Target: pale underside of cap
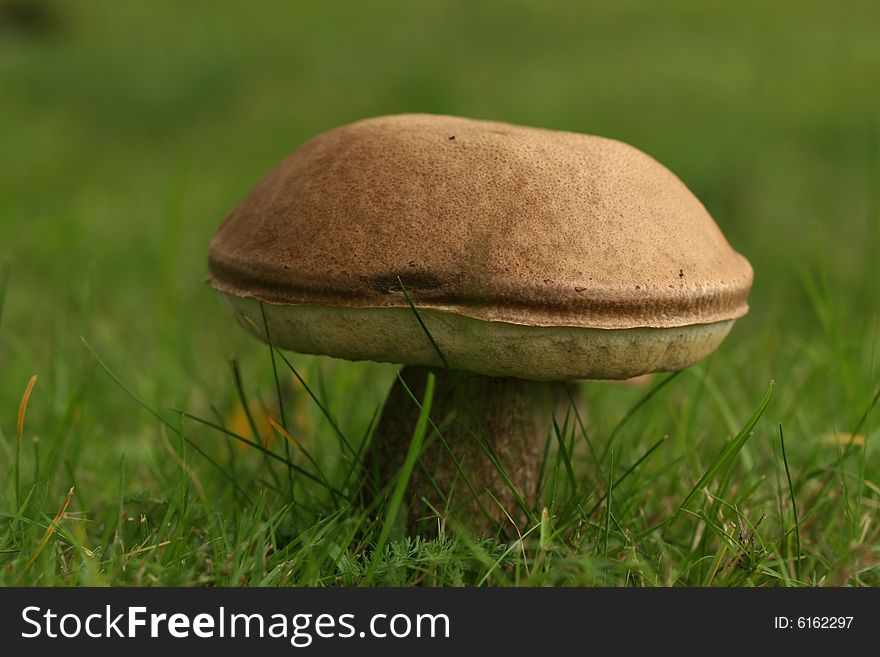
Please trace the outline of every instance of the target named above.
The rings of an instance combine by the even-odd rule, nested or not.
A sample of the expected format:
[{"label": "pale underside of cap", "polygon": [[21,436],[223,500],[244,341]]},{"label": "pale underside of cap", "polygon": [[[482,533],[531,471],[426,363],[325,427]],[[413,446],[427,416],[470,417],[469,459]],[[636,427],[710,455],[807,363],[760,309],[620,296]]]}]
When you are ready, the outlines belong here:
[{"label": "pale underside of cap", "polygon": [[641,151],[620,142],[597,137],[445,116],[403,115],[365,120],[329,131],[304,144],[270,172],[230,214],[210,244],[210,283],[233,305],[243,323],[260,335],[258,302],[263,302],[273,342],[281,347],[345,358],[436,365],[438,357],[408,303],[413,302],[452,367],[484,373],[539,379],[570,378],[620,378],[650,371],[682,368],[711,352],[729,331],[733,319],[745,314],[753,270],[730,246],[703,206],[675,175]]},{"label": "pale underside of cap", "polygon": [[261,313],[260,301],[220,292],[221,296],[244,328],[260,339],[277,347],[308,354],[331,355],[339,358],[452,368],[497,377],[514,377],[535,380],[596,379],[624,379],[650,372],[684,369],[713,352],[731,329],[734,320],[671,328],[594,329],[590,328],[526,326],[501,322],[488,322],[458,314],[428,309],[416,312],[409,308],[344,308],[325,306],[263,304]]}]

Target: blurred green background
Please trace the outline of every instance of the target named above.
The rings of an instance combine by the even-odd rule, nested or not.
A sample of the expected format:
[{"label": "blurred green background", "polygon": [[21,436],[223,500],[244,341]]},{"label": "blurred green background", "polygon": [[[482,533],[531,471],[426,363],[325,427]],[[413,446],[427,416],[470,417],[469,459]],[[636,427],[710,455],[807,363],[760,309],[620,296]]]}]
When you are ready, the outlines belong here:
[{"label": "blurred green background", "polygon": [[[373,115],[413,111],[454,114],[609,136],[638,146],[677,173],[705,204],[735,248],[750,258],[756,273],[751,313],[736,326],[711,367],[730,417],[744,421],[773,377],[780,386],[767,420],[768,436],[784,421],[804,462],[812,459],[822,432],[851,429],[867,407],[876,386],[880,234],[878,154],[880,95],[880,3],[866,2],[646,2],[404,1],[236,2],[0,0],[0,262],[8,262],[9,284],[0,333],[0,424],[8,457],[20,398],[30,374],[40,375],[28,413],[28,435],[61,440],[61,457],[88,505],[89,486],[115,474],[122,452],[146,483],[154,466],[157,427],[100,371],[80,341],[82,335],[140,395],[158,407],[227,408],[233,398],[228,359],[238,356],[253,388],[271,392],[266,351],[236,327],[205,284],[207,242],[224,216],[277,161],[308,138],[339,124]],[[322,384],[345,425],[363,426],[391,383],[393,367],[326,362]],[[610,426],[636,393],[597,389],[596,396],[610,405],[592,421]],[[689,394],[685,386],[671,395],[670,408]],[[56,490],[65,492],[70,482],[60,475]],[[299,358],[305,368],[315,369],[314,359]]]}]

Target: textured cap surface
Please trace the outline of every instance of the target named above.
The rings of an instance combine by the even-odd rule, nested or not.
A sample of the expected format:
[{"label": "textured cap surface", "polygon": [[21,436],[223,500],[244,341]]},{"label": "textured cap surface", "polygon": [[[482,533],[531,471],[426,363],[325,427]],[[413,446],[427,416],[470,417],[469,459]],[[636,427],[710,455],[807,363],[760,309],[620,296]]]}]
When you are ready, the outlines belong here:
[{"label": "textured cap surface", "polygon": [[277,165],[229,215],[209,245],[210,283],[221,292],[274,304],[369,308],[408,307],[397,281],[402,279],[415,306],[514,324],[612,329],[681,327],[730,320],[745,314],[753,272],[747,260],[732,249],[701,203],[674,174],[638,149],[606,138],[446,116],[398,115],[364,120],[328,131],[310,140]]}]

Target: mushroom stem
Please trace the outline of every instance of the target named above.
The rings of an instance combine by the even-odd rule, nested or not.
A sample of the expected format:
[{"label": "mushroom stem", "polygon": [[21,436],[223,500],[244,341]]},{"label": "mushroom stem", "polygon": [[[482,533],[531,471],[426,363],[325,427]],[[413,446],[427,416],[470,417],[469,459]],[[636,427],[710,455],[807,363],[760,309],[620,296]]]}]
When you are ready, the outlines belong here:
[{"label": "mushroom stem", "polygon": [[425,534],[435,533],[450,515],[476,534],[494,534],[499,528],[508,535],[525,526],[527,518],[523,503],[533,510],[537,499],[541,464],[547,440],[552,438],[554,412],[561,426],[569,399],[564,382],[542,382],[511,378],[495,378],[468,372],[407,366],[399,372],[410,392],[396,379],[388,396],[367,457],[367,473],[379,490],[395,476],[404,461],[420,409],[411,396],[421,401],[429,371],[436,375],[429,427],[420,457],[412,473],[405,496],[409,529]]}]

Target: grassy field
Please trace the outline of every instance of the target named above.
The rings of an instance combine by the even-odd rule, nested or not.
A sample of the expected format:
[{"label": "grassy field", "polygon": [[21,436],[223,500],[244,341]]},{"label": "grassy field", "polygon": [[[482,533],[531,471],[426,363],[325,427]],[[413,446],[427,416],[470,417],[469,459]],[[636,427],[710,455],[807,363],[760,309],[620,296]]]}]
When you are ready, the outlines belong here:
[{"label": "grassy field", "polygon": [[[28,585],[744,585],[880,585],[880,426],[878,352],[880,329],[880,6],[875,2],[342,2],[0,2],[0,583]],[[408,536],[388,505],[373,508],[334,499],[323,486],[179,410],[261,441],[283,457],[284,441],[265,419],[278,413],[270,352],[237,327],[205,284],[207,242],[224,215],[277,160],[317,132],[361,117],[405,111],[448,113],[605,135],[635,144],[674,170],[704,202],[736,249],[748,256],[756,272],[751,308],[713,358],[676,376],[657,373],[645,387],[583,381],[584,430],[572,430],[571,478],[561,454],[550,454],[543,522],[521,541],[477,540],[458,530],[429,541]],[[334,425],[354,444],[363,439],[396,374],[393,366],[288,355],[305,385],[279,360],[286,419],[298,446],[290,452],[295,465],[341,488],[353,465],[338,443]],[[32,375],[38,375],[23,413],[22,400]]]}]

